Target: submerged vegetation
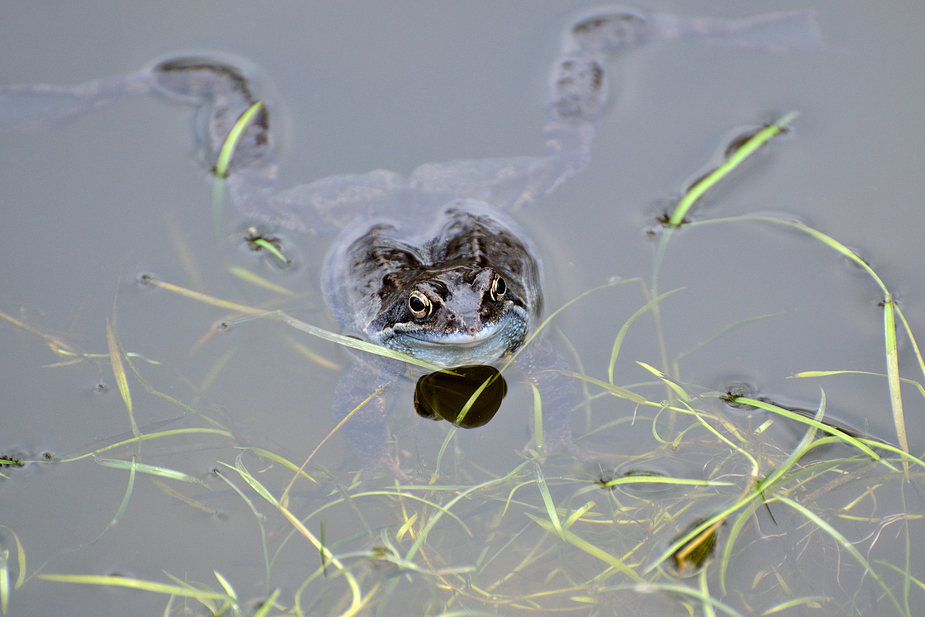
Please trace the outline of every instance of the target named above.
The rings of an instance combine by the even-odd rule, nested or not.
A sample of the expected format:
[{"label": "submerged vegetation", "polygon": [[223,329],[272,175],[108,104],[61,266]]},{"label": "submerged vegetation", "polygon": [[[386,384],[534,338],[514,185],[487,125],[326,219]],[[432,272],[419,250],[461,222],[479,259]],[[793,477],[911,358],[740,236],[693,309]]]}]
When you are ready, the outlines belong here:
[{"label": "submerged vegetation", "polygon": [[[247,444],[197,397],[184,401],[149,384],[144,359],[123,349],[114,318],[107,326],[108,353],[92,356],[12,316],[0,315],[9,323],[44,339],[63,364],[107,361],[125,407],[132,432],[78,453],[24,461],[19,454],[0,455],[0,482],[23,465],[76,465],[87,460],[121,472],[125,489],[122,501],[94,542],[72,548],[81,551],[112,531],[128,508],[142,476],[186,512],[225,516],[202,495],[224,491],[251,520],[241,545],[259,548],[239,558],[260,565],[262,595],[255,601],[242,595],[216,562],[211,577],[192,580],[166,562],[159,578],[54,571],[54,557],[36,557],[15,529],[0,525],[0,609],[7,615],[10,600],[25,586],[59,584],[130,588],[163,597],[163,615],[354,615],[406,613],[445,615],[521,614],[634,615],[912,614],[925,588],[922,554],[925,462],[910,452],[900,385],[909,384],[925,397],[922,381],[899,376],[897,319],[924,376],[925,364],[910,328],[888,287],[865,261],[838,241],[801,223],[765,215],[686,221],[697,199],[793,120],[792,114],[734,143],[722,165],[699,180],[661,222],[652,281],[624,280],[608,285],[642,289],[642,305],[617,331],[609,366],[572,374],[587,386],[586,423],[577,444],[595,460],[594,465],[544,453],[542,399],[534,396],[534,445],[513,468],[499,475],[457,454],[450,424],[435,456],[416,466],[412,482],[376,488],[316,464],[312,458],[329,438],[313,435],[305,462]],[[873,376],[886,382],[897,446],[828,419],[824,390],[813,409],[794,408],[758,395],[739,383],[719,392],[685,382],[676,364],[669,361],[659,329],[662,367],[637,362],[652,378],[646,383],[617,385],[615,367],[625,335],[644,316],[659,322],[659,303],[672,292],[658,292],[658,271],[675,229],[746,221],[786,226],[811,236],[861,267],[882,289],[885,374]],[[269,316],[314,336],[366,352],[398,356],[393,352],[314,327],[276,309],[243,306],[147,276],[142,282],[242,316]],[[148,425],[135,413],[138,398],[161,397],[181,415],[175,426]],[[189,450],[215,452],[212,472],[207,478],[180,470]],[[284,260],[278,242],[253,232],[247,240]],[[817,369],[796,376],[819,379],[853,372]],[[250,280],[289,299],[289,291],[248,274]],[[617,436],[631,425],[637,437],[631,445]],[[343,520],[350,520],[353,534],[344,534]],[[222,371],[221,358],[211,375]]]}]

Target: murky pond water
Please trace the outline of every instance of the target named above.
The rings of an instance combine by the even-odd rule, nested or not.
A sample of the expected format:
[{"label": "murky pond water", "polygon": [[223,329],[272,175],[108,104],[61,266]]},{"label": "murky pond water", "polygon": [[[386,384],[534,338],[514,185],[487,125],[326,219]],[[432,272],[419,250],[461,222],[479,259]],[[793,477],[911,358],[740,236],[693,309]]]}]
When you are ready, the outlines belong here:
[{"label": "murky pond water", "polygon": [[[0,597],[8,614],[212,614],[251,614],[273,594],[272,614],[544,614],[555,609],[589,615],[723,613],[903,615],[922,598],[921,465],[912,464],[907,482],[899,453],[817,435],[810,449],[807,424],[780,415],[791,407],[815,413],[824,393],[826,415],[863,435],[898,444],[885,368],[883,292],[861,267],[803,231],[753,219],[690,227],[673,234],[658,272],[657,293],[675,292],[630,323],[613,367],[615,390],[588,383],[588,403],[572,414],[577,443],[596,464],[559,454],[542,463],[522,453],[534,413],[533,391],[512,372],[504,405],[488,426],[449,435],[449,425],[416,416],[409,383],[393,404],[392,429],[410,483],[398,486],[385,474],[359,487],[356,460],[328,411],[348,353],[272,319],[249,319],[218,331],[214,326],[242,313],[139,281],[141,274],[234,303],[285,312],[311,324],[334,330],[317,288],[327,238],[280,234],[297,265],[281,271],[266,254],[248,251],[234,219],[216,236],[210,211],[213,187],[193,143],[189,108],[137,98],[50,130],[0,135],[0,221],[5,232],[0,273],[0,354],[0,454],[27,464],[0,468]],[[834,2],[717,2],[650,2],[651,11],[727,17],[811,7],[832,53],[773,55],[671,42],[608,60],[611,99],[600,123],[589,169],[516,217],[539,243],[547,268],[547,313],[598,285],[641,277],[651,293],[657,242],[644,232],[733,136],[793,109],[802,112],[789,136],[774,141],[707,198],[698,220],[782,212],[857,250],[893,292],[914,334],[925,331],[921,278],[923,85],[921,7],[849,8]],[[143,5],[8,3],[0,5],[0,83],[73,83],[130,72],[176,52],[225,52],[254,63],[279,142],[281,188],[336,174],[383,168],[405,173],[426,161],[541,154],[545,81],[562,29],[588,2],[323,4],[208,2]],[[648,302],[639,282],[589,293],[555,318],[556,341],[577,371],[605,383],[620,328]],[[910,450],[923,450],[922,395],[910,383],[901,387]],[[728,405],[715,397],[735,382],[782,406],[774,411]],[[914,348],[900,323],[898,361],[902,378],[922,381]],[[108,354],[118,348],[132,401],[128,411]],[[685,533],[699,526],[701,539],[676,552]],[[803,371],[857,371],[838,375],[792,378]],[[254,273],[278,287],[261,287],[241,274]],[[666,372],[671,387],[645,365]]]}]

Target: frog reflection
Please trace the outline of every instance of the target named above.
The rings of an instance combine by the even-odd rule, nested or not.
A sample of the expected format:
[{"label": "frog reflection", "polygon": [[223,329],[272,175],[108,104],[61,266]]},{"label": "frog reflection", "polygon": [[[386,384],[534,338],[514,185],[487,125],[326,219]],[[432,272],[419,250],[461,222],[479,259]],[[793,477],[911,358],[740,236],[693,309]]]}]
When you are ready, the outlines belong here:
[{"label": "frog reflection", "polygon": [[[660,40],[689,37],[739,48],[821,48],[811,14],[804,12],[776,13],[739,20],[708,19],[602,11],[579,21],[565,32],[561,54],[554,62],[545,110],[546,155],[423,164],[406,177],[385,170],[334,176],[277,193],[275,186],[277,167],[267,111],[261,111],[240,137],[226,180],[232,202],[244,216],[278,227],[336,236],[324,262],[321,282],[326,303],[344,332],[444,367],[497,363],[520,351],[517,363],[542,396],[546,451],[565,450],[583,458],[573,443],[568,419],[576,387],[559,371],[568,365],[542,335],[523,345],[536,328],[541,309],[542,267],[537,247],[507,212],[544,196],[588,165],[592,137],[607,96],[603,62],[605,54]],[[208,153],[213,162],[237,119],[256,101],[248,82],[238,69],[209,59],[178,58],[126,76],[106,78],[71,87],[13,86],[0,89],[0,127],[13,128],[51,125],[131,95],[159,95],[208,108]],[[389,448],[389,431],[384,396],[377,396],[343,426],[367,473],[384,468],[400,479],[406,478]],[[398,378],[404,367],[372,356],[358,356],[336,389],[333,410],[340,419]]]}]

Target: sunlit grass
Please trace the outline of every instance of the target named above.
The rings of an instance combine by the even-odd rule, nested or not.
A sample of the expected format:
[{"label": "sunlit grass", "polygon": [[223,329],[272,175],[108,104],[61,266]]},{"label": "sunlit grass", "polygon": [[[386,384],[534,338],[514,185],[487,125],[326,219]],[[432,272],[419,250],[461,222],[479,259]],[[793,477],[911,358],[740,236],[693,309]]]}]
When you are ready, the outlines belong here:
[{"label": "sunlit grass", "polygon": [[[905,495],[925,480],[925,462],[909,450],[900,385],[911,385],[925,399],[923,384],[900,374],[896,318],[915,352],[920,372],[925,370],[913,333],[889,289],[876,272],[849,248],[818,230],[778,217],[748,216],[686,222],[700,196],[783,130],[795,116],[790,114],[739,143],[724,164],[694,185],[667,219],[658,245],[653,283],[635,279],[614,282],[581,294],[637,294],[638,308],[621,321],[606,365],[566,374],[587,385],[591,420],[577,443],[598,462],[597,469],[545,452],[543,399],[534,386],[531,410],[535,431],[532,450],[508,470],[490,470],[463,457],[446,462],[456,446],[456,430],[450,426],[434,458],[409,469],[410,481],[378,488],[359,482],[359,472],[322,469],[313,458],[338,432],[310,436],[304,460],[293,461],[275,451],[246,445],[197,397],[170,396],[151,385],[137,354],[125,349],[113,321],[106,326],[107,353],[85,354],[63,338],[4,314],[4,321],[44,340],[65,365],[100,362],[114,376],[132,431],[82,451],[26,463],[32,465],[75,465],[92,459],[91,472],[122,474],[123,498],[100,522],[98,536],[77,551],[108,535],[127,516],[143,477],[191,513],[218,514],[190,490],[229,491],[261,549],[241,558],[260,563],[263,599],[258,608],[243,601],[224,565],[216,562],[208,582],[190,581],[168,562],[157,578],[54,572],[54,557],[27,558],[30,541],[0,524],[0,608],[4,614],[23,586],[58,584],[129,588],[163,598],[164,615],[181,614],[181,602],[194,601],[211,615],[344,615],[408,613],[415,598],[425,598],[435,614],[645,614],[764,615],[816,611],[831,615],[867,611],[911,617],[925,590],[920,564],[925,508]],[[710,390],[683,380],[678,359],[656,366],[624,355],[624,338],[642,318],[658,319],[659,304],[683,290],[657,291],[657,274],[674,228],[747,222],[787,226],[801,231],[859,265],[883,292],[885,373],[881,374],[819,366],[795,377],[818,380],[835,375],[884,381],[884,408],[891,408],[898,444],[847,431],[826,418],[826,394],[821,389],[815,409],[803,414],[761,398]],[[147,276],[143,282],[180,297],[230,313],[222,323],[268,317],[292,328],[286,342],[307,361],[332,370],[339,366],[299,342],[302,333],[364,353],[374,353],[429,371],[436,366],[314,326],[278,308],[298,296],[275,283],[234,271],[234,276],[279,297],[266,306],[248,306]],[[168,428],[135,423],[152,399],[176,409],[191,426]],[[207,478],[183,469],[183,459],[169,457],[180,444],[215,453],[213,471]],[[886,528],[900,524],[905,544],[899,560],[878,552]],[[354,537],[333,537],[325,524],[340,517],[357,519]],[[630,361],[645,373],[648,383],[620,383],[620,364]],[[198,389],[206,394],[232,359],[222,356]],[[281,569],[280,560],[288,551],[299,551],[301,570]],[[730,325],[698,345],[707,345],[733,328],[748,328],[760,315]],[[799,428],[799,435],[789,441],[774,432],[782,426]],[[610,444],[627,445],[630,430],[639,448],[622,452]],[[166,452],[155,464],[149,457],[154,444]],[[18,473],[10,456],[2,469],[6,475]],[[545,329],[571,302],[552,313],[540,328]],[[833,555],[839,556],[837,573],[829,565]],[[206,334],[193,349],[211,342]],[[902,511],[883,509],[898,502]]]}]

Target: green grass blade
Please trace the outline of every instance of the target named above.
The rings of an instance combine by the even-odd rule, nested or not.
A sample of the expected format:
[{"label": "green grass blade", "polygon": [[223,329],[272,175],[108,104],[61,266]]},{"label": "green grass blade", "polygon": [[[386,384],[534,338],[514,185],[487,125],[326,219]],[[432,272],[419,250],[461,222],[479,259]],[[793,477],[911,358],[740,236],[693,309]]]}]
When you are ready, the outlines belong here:
[{"label": "green grass blade", "polygon": [[119,507],[110,522],[103,530],[90,544],[94,544],[106,535],[112,529],[116,526],[127,508],[132,494],[135,480],[136,470],[135,458],[133,454],[133,460],[128,464],[129,478],[125,492]]},{"label": "green grass blade", "polygon": [[258,611],[254,613],[253,617],[267,617],[272,609],[274,608],[276,601],[281,591],[280,589],[275,589],[271,595],[266,600],[261,603],[261,606]]},{"label": "green grass blade", "polygon": [[710,593],[707,578],[707,568],[703,568],[700,572],[699,578],[699,586],[702,597],[709,599],[711,601],[702,602],[704,617],[716,617],[716,613],[712,601],[712,597]]},{"label": "green grass blade", "polygon": [[[225,483],[229,485],[248,506],[257,522],[262,542],[262,548],[265,565],[265,585],[269,586],[270,576],[270,563],[269,554],[266,537],[266,531],[264,525],[265,516],[257,508],[253,502],[243,491],[216,469],[215,472]],[[235,468],[243,477],[245,473],[250,476],[241,462],[241,454],[238,455]],[[247,480],[250,485],[251,480]]]},{"label": "green grass blade", "polygon": [[640,308],[623,323],[613,344],[608,370],[608,379],[611,385],[614,380],[614,369],[622,343],[630,326],[636,319],[649,311],[662,300],[675,293],[682,290],[684,288],[679,288],[674,290],[664,293],[650,300]]},{"label": "green grass blade", "polygon": [[25,581],[26,571],[26,554],[23,545],[15,532],[10,528],[4,525],[0,525],[0,528],[5,529],[12,535],[17,548],[17,558],[18,574],[17,579],[14,585],[14,590],[20,588]]},{"label": "green grass blade", "polygon": [[542,403],[542,399],[540,391],[535,385],[531,383],[533,395],[533,442],[538,452],[542,453],[544,450],[544,429]]},{"label": "green grass blade", "polygon": [[199,485],[209,489],[209,484],[194,476],[178,471],[162,467],[117,459],[105,459],[94,456],[94,461],[98,464],[105,467],[120,469],[133,470],[138,473],[142,473]]},{"label": "green grass blade", "polygon": [[135,437],[139,437],[140,433],[134,418],[132,402],[131,396],[122,359],[122,354],[116,339],[115,333],[108,317],[106,323],[106,329],[110,360],[112,365],[114,375],[119,391],[127,409],[133,434]]},{"label": "green grass blade", "polygon": [[891,294],[887,294],[883,302],[884,318],[885,348],[888,381],[892,413],[899,446],[905,452],[909,452],[908,444],[905,426],[899,374],[895,319],[894,309],[895,301]]},{"label": "green grass blade", "polygon": [[820,518],[817,514],[795,501],[778,494],[775,499],[789,506],[800,513],[837,541],[839,545],[853,557],[879,585],[890,599],[900,615],[906,615],[890,588],[876,572],[853,544],[826,521]]},{"label": "green grass blade", "polygon": [[238,266],[229,266],[228,271],[231,275],[252,285],[282,295],[289,297],[297,297],[297,294],[288,288],[273,282],[245,268]]},{"label": "green grass blade", "polygon": [[233,434],[225,430],[205,428],[190,428],[186,429],[175,429],[145,434],[108,445],[90,452],[57,461],[63,463],[72,462],[97,455],[129,444],[179,435],[206,434],[219,435],[230,439],[234,439]]},{"label": "green grass blade", "polygon": [[571,531],[564,529],[558,534],[550,521],[538,517],[528,513],[526,515],[548,532],[555,533],[568,543],[593,556],[606,563],[633,580],[638,583],[643,583],[647,582],[632,568],[617,557],[590,543]]},{"label": "green grass blade", "polygon": [[237,596],[234,589],[224,576],[220,574],[217,570],[213,570],[214,575],[224,589],[229,598],[237,602]]},{"label": "green grass blade", "polygon": [[659,239],[653,266],[653,290],[657,288],[658,275],[672,232],[685,222],[685,218],[697,200],[724,178],[749,157],[775,137],[784,131],[799,115],[797,111],[792,111],[753,135],[733,153],[718,167],[688,189],[665,224],[665,228]]},{"label": "green grass blade", "polygon": [[546,482],[545,477],[539,465],[534,462],[534,477],[544,505],[551,524],[556,533],[562,538],[563,532],[562,525]]},{"label": "green grass blade", "polygon": [[0,611],[5,616],[8,611],[9,595],[10,587],[9,583],[10,581],[8,561],[9,555],[9,551],[5,549],[0,551]]},{"label": "green grass blade", "polygon": [[785,131],[787,127],[798,117],[799,113],[792,110],[773,123],[756,133],[730,155],[724,163],[690,188],[681,200],[669,219],[668,223],[669,227],[676,227],[680,225],[691,208],[698,199],[749,157],[775,137]]},{"label": "green grass blade", "polygon": [[111,575],[84,575],[62,574],[37,574],[36,578],[44,580],[74,584],[120,587],[163,594],[194,598],[213,599],[226,601],[230,599],[226,594],[177,585],[171,585],[150,581]]},{"label": "green grass blade", "polygon": [[222,223],[223,187],[224,181],[229,172],[229,167],[240,138],[256,116],[265,108],[262,100],[254,103],[238,118],[222,144],[215,165],[215,176],[213,182],[213,221],[217,236],[221,236]]},{"label": "green grass blade", "polygon": [[861,440],[847,434],[835,427],[821,422],[815,419],[811,419],[778,406],[761,400],[744,397],[734,397],[734,402],[757,407],[788,418],[797,422],[808,425],[838,438],[862,451],[873,460],[879,460],[882,458]]},{"label": "green grass blade", "polygon": [[805,606],[808,609],[820,609],[824,603],[832,600],[834,598],[827,596],[804,596],[785,601],[768,608],[761,613],[762,616],[775,614],[783,611],[801,606]]},{"label": "green grass blade", "polygon": [[600,387],[609,393],[620,398],[623,398],[638,404],[648,404],[648,399],[625,388],[611,384],[607,382],[573,372],[569,371],[560,370],[559,373],[575,378]]}]

